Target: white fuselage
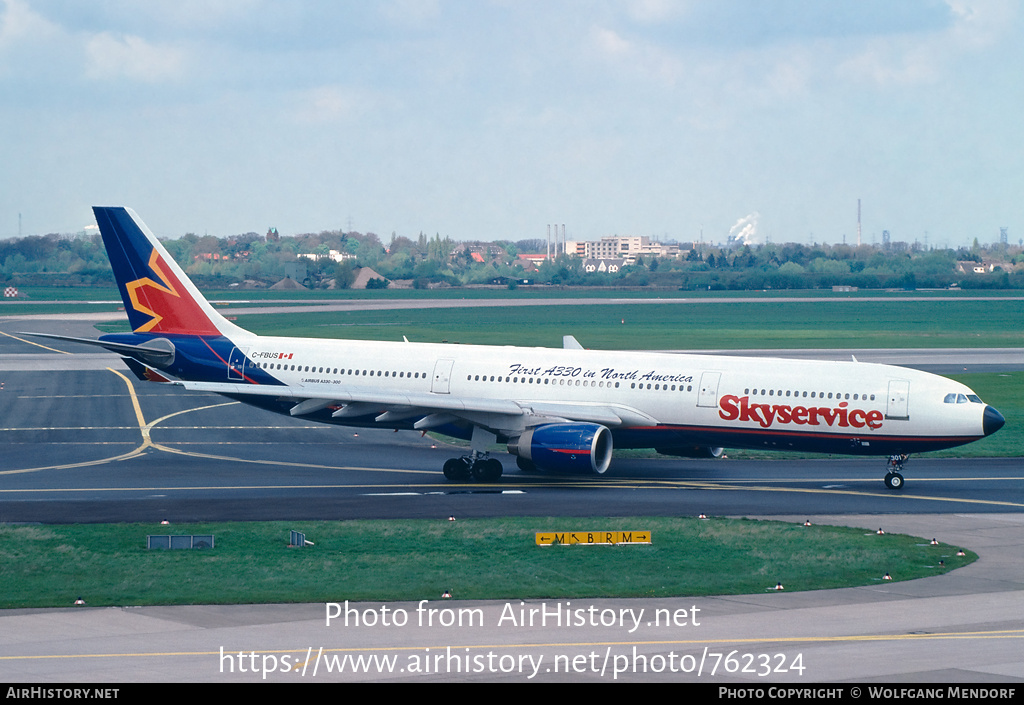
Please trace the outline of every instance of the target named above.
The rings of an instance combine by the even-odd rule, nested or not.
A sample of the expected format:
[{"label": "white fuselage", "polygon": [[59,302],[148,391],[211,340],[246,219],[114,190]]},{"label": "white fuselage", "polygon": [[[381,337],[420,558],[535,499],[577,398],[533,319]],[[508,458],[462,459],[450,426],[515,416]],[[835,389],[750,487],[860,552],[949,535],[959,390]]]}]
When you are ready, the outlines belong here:
[{"label": "white fuselage", "polygon": [[[902,367],[856,362],[835,362],[686,354],[495,346],[321,340],[254,336],[235,341],[249,366],[255,366],[290,387],[351,392],[370,389],[383,394],[413,393],[455,399],[512,401],[523,407],[550,410],[566,405],[611,409],[622,421],[609,424],[619,446],[657,446],[657,439],[651,432],[684,432],[696,438],[708,437],[708,444],[741,447],[811,448],[858,454],[888,452],[893,444],[915,449],[955,445],[982,437],[984,404],[966,386],[943,377]],[[521,432],[524,421],[494,413],[478,421],[505,437]]]}]

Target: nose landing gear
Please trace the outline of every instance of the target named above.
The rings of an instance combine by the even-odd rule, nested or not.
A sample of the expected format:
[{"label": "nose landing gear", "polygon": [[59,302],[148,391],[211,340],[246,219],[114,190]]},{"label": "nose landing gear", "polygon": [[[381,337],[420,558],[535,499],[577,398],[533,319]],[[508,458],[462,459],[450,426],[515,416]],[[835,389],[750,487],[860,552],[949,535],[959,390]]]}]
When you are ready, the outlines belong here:
[{"label": "nose landing gear", "polygon": [[904,485],[904,479],[902,472],[904,464],[909,458],[909,454],[896,454],[889,456],[887,463],[887,473],[883,479],[887,488],[894,490],[902,489]]}]

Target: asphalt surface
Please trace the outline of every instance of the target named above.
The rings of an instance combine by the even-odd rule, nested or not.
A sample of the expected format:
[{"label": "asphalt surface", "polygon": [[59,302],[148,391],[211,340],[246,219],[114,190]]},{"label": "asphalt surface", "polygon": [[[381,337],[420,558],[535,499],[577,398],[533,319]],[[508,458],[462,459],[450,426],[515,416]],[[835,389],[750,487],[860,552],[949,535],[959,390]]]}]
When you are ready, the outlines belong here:
[{"label": "asphalt surface", "polygon": [[[459,450],[418,434],[328,427],[270,414],[213,396],[136,382],[116,356],[66,344],[9,337],[27,326],[0,325],[0,419],[4,448],[0,458],[0,522],[47,522],[539,515],[774,515],[906,532],[972,548],[983,557],[970,567],[924,580],[829,591],[675,600],[592,600],[573,605],[591,615],[622,614],[619,610],[700,610],[699,624],[644,624],[631,632],[620,625],[522,626],[507,618],[525,605],[505,601],[478,604],[484,627],[441,627],[442,611],[434,628],[325,625],[325,605],[9,610],[0,614],[0,681],[256,681],[274,665],[266,680],[635,680],[781,682],[889,681],[961,683],[1024,680],[1020,646],[1024,633],[1024,468],[1019,460],[912,460],[906,468],[906,490],[892,493],[882,486],[881,460],[758,461],[616,458],[613,478],[525,477],[502,455],[507,474],[497,486],[453,485],[442,478],[439,466]],[[346,673],[328,672],[323,655],[397,656],[399,670],[349,661]],[[988,368],[1020,369],[1017,351],[973,351]],[[89,322],[39,321],[48,331],[91,337]],[[719,656],[714,674],[689,668]],[[426,607],[438,610],[468,605],[434,600]],[[417,619],[417,605],[388,605]],[[380,604],[357,607],[377,613]]]},{"label": "asphalt surface", "polygon": [[[328,426],[254,409],[218,396],[136,381],[113,355],[88,353],[84,356],[62,356],[63,361],[106,364],[110,369],[2,371],[0,422],[7,450],[0,458],[0,520],[60,522],[311,519],[521,515],[754,515],[764,513],[855,513],[1006,512],[1024,509],[1024,469],[1018,459],[952,459],[912,458],[906,467],[907,489],[895,493],[883,487],[884,462],[879,458],[806,460],[707,460],[618,457],[609,476],[542,476],[519,473],[511,456],[497,452],[507,472],[498,484],[448,483],[439,471],[445,460],[465,450],[416,433]],[[49,362],[24,360],[25,368]]]}]

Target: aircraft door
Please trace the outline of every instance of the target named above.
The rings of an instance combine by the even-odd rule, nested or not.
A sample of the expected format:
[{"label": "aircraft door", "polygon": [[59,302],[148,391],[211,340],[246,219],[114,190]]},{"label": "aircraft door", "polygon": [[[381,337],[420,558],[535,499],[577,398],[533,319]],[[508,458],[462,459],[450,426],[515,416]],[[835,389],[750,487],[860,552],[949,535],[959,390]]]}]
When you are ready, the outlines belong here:
[{"label": "aircraft door", "polygon": [[707,407],[714,408],[718,406],[718,391],[721,374],[720,372],[703,372],[701,377],[697,405],[699,407]]},{"label": "aircraft door", "polygon": [[244,380],[245,365],[247,359],[246,355],[248,348],[244,349],[240,349],[236,347],[231,351],[228,362],[228,380]]},{"label": "aircraft door", "polygon": [[432,393],[445,394],[450,393],[450,380],[454,362],[454,359],[439,359],[435,365],[431,389]]},{"label": "aircraft door", "polygon": [[909,380],[890,380],[888,390],[888,395],[885,419],[905,420],[909,418]]}]

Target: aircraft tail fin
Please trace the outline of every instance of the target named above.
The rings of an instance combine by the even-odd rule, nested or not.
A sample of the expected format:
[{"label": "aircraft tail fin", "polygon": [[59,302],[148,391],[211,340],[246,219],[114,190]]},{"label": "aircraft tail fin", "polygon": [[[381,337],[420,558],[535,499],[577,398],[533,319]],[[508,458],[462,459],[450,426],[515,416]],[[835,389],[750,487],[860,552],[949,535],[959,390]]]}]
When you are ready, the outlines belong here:
[{"label": "aircraft tail fin", "polygon": [[122,207],[94,207],[94,213],[133,332],[144,333],[213,336],[238,334],[244,332],[220,315],[207,301],[140,218],[130,209]]}]

